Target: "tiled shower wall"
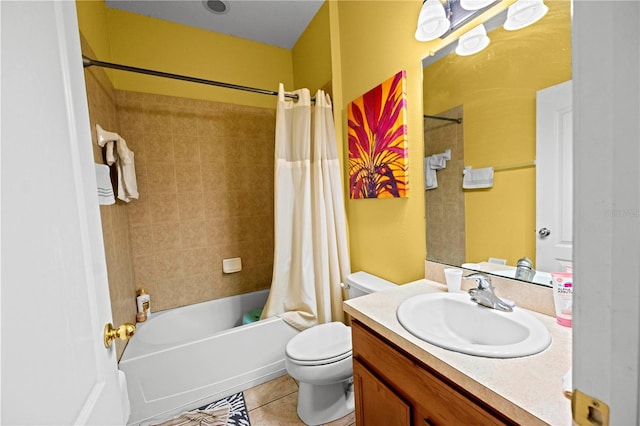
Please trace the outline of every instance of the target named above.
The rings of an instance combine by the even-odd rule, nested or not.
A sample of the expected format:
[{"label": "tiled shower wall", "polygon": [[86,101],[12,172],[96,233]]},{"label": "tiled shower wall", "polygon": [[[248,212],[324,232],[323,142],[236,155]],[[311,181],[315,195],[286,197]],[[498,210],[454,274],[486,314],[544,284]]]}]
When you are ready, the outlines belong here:
[{"label": "tiled shower wall", "polygon": [[[455,265],[460,265],[465,262],[465,211],[464,192],[462,188],[462,181],[464,165],[464,145],[463,130],[464,122],[460,124],[453,122],[424,118],[424,126],[425,156],[442,153],[447,149],[451,149],[451,160],[447,161],[446,168],[436,172],[437,176],[438,188],[425,190],[425,198],[427,254],[427,259]],[[463,106],[459,106],[434,115],[451,118],[463,118]]]},{"label": "tiled shower wall", "polygon": [[[270,287],[273,261],[273,171],[275,120],[276,110],[116,90],[116,102],[121,134],[134,153],[140,198],[128,205],[133,265],[136,287],[143,287],[150,293],[152,312]],[[243,271],[226,275],[222,271],[223,258],[242,257]]]},{"label": "tiled shower wall", "polygon": [[[130,238],[129,233],[128,205],[121,201],[111,205],[101,205],[100,210],[111,302],[113,322],[116,326],[126,322],[135,323],[136,307],[135,299],[136,295]],[[104,164],[102,150],[96,143],[97,139],[95,125],[100,124],[103,128],[113,131],[120,132],[116,106],[115,93],[111,84],[104,71],[100,68],[92,67],[84,71],[90,119],[94,159],[96,163]],[[95,57],[86,41],[81,36],[82,52],[89,57]],[[116,343],[117,355],[119,359],[126,344],[117,338]]]}]

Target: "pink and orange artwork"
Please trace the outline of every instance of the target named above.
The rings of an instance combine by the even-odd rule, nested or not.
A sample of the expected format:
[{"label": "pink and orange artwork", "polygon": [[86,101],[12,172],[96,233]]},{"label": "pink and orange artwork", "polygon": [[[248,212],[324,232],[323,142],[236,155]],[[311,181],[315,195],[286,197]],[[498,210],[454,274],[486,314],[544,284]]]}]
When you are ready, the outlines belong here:
[{"label": "pink and orange artwork", "polygon": [[406,122],[406,92],[405,88],[406,72],[403,70],[353,101],[348,106],[349,187],[350,199],[369,198],[395,198],[407,196],[408,186]]}]

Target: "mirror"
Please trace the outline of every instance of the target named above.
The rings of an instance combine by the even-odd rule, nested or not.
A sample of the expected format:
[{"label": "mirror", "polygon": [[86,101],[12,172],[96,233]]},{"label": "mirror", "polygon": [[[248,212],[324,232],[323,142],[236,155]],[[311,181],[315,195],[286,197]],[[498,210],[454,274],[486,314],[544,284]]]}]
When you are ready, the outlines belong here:
[{"label": "mirror", "polygon": [[[423,99],[425,116],[461,118],[462,122],[432,118],[424,118],[425,186],[432,183],[427,174],[429,160],[435,164],[436,187],[425,189],[427,256],[428,260],[514,277],[515,267],[519,259],[526,257],[536,266],[536,111],[536,92],[571,79],[571,2],[567,0],[546,0],[549,12],[539,22],[517,31],[508,31],[502,28],[506,11],[485,23],[490,41],[487,48],[472,56],[459,56],[454,53],[456,42],[423,61]],[[477,169],[494,167],[493,184],[490,188],[462,189],[463,171],[466,165]],[[547,284],[548,271],[536,271],[532,283]],[[445,168],[437,169],[438,162],[442,165],[440,154],[446,158],[450,149],[450,160],[444,160]]]}]

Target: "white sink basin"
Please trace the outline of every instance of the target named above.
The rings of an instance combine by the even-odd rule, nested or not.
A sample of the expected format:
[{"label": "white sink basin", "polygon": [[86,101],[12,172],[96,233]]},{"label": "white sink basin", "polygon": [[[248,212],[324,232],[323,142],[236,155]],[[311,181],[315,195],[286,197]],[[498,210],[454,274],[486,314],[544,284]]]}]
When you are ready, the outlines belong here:
[{"label": "white sink basin", "polygon": [[470,300],[470,296],[465,293],[430,293],[412,297],[401,303],[397,310],[397,317],[401,325],[412,334],[422,340],[443,348],[472,355],[496,358],[509,358],[533,355],[546,349],[551,344],[551,336],[547,328],[537,319],[527,312],[516,307],[510,312],[504,312],[478,305]]}]

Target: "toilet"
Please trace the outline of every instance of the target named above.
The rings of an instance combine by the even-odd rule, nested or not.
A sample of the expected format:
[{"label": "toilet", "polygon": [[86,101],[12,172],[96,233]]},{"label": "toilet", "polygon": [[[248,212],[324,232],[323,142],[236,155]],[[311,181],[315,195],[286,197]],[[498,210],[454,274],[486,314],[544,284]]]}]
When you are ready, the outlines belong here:
[{"label": "toilet", "polygon": [[[301,332],[290,340],[286,347],[286,368],[289,374],[299,382],[297,414],[306,425],[317,425],[324,424],[345,416],[354,410],[351,328],[340,322],[332,322],[314,326]],[[365,272],[361,271],[349,275],[344,286],[348,293],[350,299],[397,286],[395,284]]]}]

